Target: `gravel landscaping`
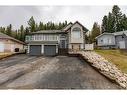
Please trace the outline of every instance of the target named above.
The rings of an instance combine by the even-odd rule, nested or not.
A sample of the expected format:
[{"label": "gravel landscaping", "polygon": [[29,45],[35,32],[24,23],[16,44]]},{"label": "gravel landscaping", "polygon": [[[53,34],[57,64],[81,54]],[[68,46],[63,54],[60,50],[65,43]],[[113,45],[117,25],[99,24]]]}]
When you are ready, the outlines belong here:
[{"label": "gravel landscaping", "polygon": [[94,67],[101,73],[110,79],[116,82],[121,86],[124,88],[127,88],[127,74],[124,73],[120,70],[113,64],[110,62],[109,62],[101,56],[95,52],[93,51],[78,51],[80,52],[76,52],[76,54],[82,54],[80,55],[84,57],[83,58],[89,62],[91,66],[92,65]]}]

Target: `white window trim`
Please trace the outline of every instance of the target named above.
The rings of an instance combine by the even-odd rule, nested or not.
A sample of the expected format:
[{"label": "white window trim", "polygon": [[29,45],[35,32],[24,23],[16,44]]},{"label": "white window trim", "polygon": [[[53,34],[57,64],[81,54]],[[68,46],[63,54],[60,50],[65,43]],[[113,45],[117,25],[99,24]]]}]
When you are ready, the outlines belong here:
[{"label": "white window trim", "polygon": [[[31,35],[31,39],[28,40],[33,41],[58,41],[59,39],[58,35],[54,35],[48,34],[50,35],[45,35],[41,34],[43,35]],[[29,37],[30,37],[30,36],[29,35]]]}]

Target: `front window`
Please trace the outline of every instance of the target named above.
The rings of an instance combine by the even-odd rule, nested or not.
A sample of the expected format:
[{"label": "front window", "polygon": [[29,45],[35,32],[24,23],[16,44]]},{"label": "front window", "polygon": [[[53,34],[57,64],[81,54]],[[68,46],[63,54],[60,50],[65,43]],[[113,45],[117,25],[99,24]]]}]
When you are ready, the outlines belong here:
[{"label": "front window", "polygon": [[25,40],[26,38],[26,41],[54,41],[58,40],[58,36],[56,35],[55,35],[47,34],[49,35],[45,34],[44,35],[42,34],[38,35],[34,35],[26,36]]},{"label": "front window", "polygon": [[103,40],[100,41],[103,42]]},{"label": "front window", "polygon": [[28,41],[30,40],[30,36],[26,36],[25,40]]},{"label": "front window", "polygon": [[73,29],[72,32],[72,37],[75,38],[80,38],[81,36],[80,32],[81,34],[81,29],[77,27]]},{"label": "front window", "polygon": [[111,39],[108,39],[108,43],[111,44]]}]

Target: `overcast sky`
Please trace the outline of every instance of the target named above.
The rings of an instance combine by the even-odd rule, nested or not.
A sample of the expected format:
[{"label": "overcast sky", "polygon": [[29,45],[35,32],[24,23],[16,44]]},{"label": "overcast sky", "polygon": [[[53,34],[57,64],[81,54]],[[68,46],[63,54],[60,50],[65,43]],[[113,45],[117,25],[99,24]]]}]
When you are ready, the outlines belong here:
[{"label": "overcast sky", "polygon": [[[27,22],[31,16],[35,16],[34,17],[36,21],[36,22],[43,21],[45,23],[49,21],[57,22],[62,21],[60,22],[67,20],[69,22],[74,22],[78,20],[80,22],[87,28],[88,28],[90,31],[94,22],[99,22],[97,23],[101,24],[102,19],[104,15],[107,15],[110,10],[111,12],[112,6],[0,6],[0,26],[6,26],[10,24],[11,24],[15,27],[12,28],[15,29],[19,28],[20,25],[24,25],[27,26]],[[127,14],[127,6],[119,6],[121,9],[122,13],[123,13]]]}]

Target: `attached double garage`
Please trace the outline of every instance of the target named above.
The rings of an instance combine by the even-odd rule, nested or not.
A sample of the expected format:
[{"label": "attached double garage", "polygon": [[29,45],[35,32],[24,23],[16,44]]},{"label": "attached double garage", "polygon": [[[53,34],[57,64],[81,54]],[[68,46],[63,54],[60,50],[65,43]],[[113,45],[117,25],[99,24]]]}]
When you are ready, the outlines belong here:
[{"label": "attached double garage", "polygon": [[56,44],[49,44],[51,45],[47,44],[44,44],[40,45],[29,45],[28,47],[28,51],[29,55],[34,55],[38,56],[42,55],[49,56],[54,56],[58,54],[58,45]]}]

